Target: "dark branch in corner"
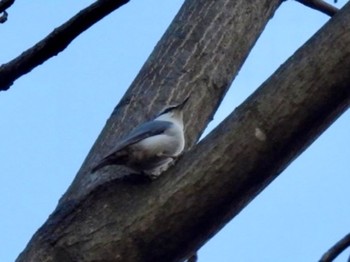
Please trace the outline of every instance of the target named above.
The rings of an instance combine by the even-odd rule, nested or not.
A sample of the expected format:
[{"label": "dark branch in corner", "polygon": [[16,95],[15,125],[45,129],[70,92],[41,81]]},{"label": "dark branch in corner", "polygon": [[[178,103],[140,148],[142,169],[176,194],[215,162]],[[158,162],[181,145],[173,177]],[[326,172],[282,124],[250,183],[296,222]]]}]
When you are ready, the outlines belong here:
[{"label": "dark branch in corner", "polygon": [[320,262],[330,262],[332,261],[347,248],[350,246],[350,233],[340,240],[325,253],[320,260]]},{"label": "dark branch in corner", "polygon": [[10,7],[14,2],[14,0],[0,0],[0,23],[5,23],[7,21],[8,13],[7,14],[6,9]]},{"label": "dark branch in corner", "polygon": [[295,0],[309,7],[319,11],[328,15],[332,17],[334,15],[339,11],[339,9],[330,4],[322,0]]},{"label": "dark branch in corner", "polygon": [[97,1],[81,11],[61,26],[55,29],[46,37],[35,45],[24,52],[21,55],[9,62],[0,66],[0,90],[8,90],[15,80],[27,73],[50,58],[56,55],[63,50],[79,35],[94,24],[113,11],[128,2],[130,0],[99,0]]},{"label": "dark branch in corner", "polygon": [[14,2],[14,0],[1,0],[0,3],[0,13],[6,12],[4,11],[9,8]]}]

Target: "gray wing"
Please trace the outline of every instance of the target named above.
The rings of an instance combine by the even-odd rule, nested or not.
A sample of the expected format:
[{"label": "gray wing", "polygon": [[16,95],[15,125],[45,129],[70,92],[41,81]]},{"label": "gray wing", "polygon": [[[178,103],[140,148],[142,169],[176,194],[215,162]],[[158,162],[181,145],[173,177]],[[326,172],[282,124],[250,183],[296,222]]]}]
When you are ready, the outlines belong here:
[{"label": "gray wing", "polygon": [[92,168],[92,173],[101,168],[107,165],[116,164],[123,162],[127,162],[127,157],[126,152],[122,152],[123,149],[128,146],[136,143],[146,138],[164,133],[167,128],[171,127],[172,123],[167,121],[149,121],[138,126],[133,130],[122,140],[113,148],[112,152],[102,159],[96,166]]},{"label": "gray wing", "polygon": [[119,143],[117,145],[113,150],[113,152],[119,151],[127,146],[134,144],[146,138],[164,133],[166,129],[170,128],[172,125],[172,123],[168,121],[161,121],[158,120],[154,121],[150,121],[142,124],[138,126],[133,130]]}]

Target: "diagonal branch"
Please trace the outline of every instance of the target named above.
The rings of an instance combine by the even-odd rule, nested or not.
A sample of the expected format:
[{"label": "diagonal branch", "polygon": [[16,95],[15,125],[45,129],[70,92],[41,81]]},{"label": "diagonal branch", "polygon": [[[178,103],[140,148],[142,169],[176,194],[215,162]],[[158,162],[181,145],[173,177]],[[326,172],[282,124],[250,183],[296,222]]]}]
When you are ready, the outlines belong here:
[{"label": "diagonal branch", "polygon": [[347,248],[350,246],[350,234],[348,234],[340,240],[325,253],[322,257],[319,262],[331,262],[340,254]]},{"label": "diagonal branch", "polygon": [[128,2],[130,0],[99,0],[97,1],[81,11],[61,26],[57,28],[42,40],[32,47],[21,54],[21,55],[9,62],[0,66],[0,91],[8,90],[15,80],[27,73],[50,58],[56,55],[63,50],[79,35],[94,24],[113,11]]},{"label": "diagonal branch", "polygon": [[309,7],[331,16],[335,15],[339,10],[339,9],[328,3],[322,0],[295,0]]},{"label": "diagonal branch", "polygon": [[259,0],[252,9],[251,3],[244,0],[231,1],[227,0],[208,1],[204,0],[187,0],[184,4],[144,65],[119,104],[115,109],[92,149],[67,192],[59,202],[82,197],[94,187],[118,176],[119,172],[111,172],[106,175],[89,174],[92,166],[111,150],[114,144],[134,126],[151,118],[166,105],[179,101],[190,93],[192,104],[187,113],[186,122],[186,149],[191,148],[197,141],[201,133],[207,125],[231,83],[268,21],[280,4],[280,0]]},{"label": "diagonal branch", "polygon": [[350,106],[350,76],[348,72],[350,65],[350,3],[299,50],[283,65],[253,94],[208,136],[180,159],[176,166],[152,183],[135,185],[118,179],[109,181],[97,187],[79,201],[65,200],[42,228],[38,231],[17,261],[102,261],[179,261],[189,256],[202,245],[240,211],[293,161],[308,146]]},{"label": "diagonal branch", "polygon": [[[177,101],[192,91],[191,98],[193,102],[186,114],[186,148],[192,147],[211,118],[221,100],[258,37],[280,4],[280,0],[259,0],[253,9],[251,3],[245,0],[219,0],[215,1],[199,0],[186,0],[183,6],[143,67],[120,103],[115,109],[71,186],[61,200],[55,212],[38,233],[34,235],[23,254],[19,257],[17,261],[40,261],[50,258],[55,255],[55,247],[50,244],[52,239],[55,243],[56,229],[65,227],[62,221],[70,218],[90,192],[99,185],[103,185],[116,178],[122,170],[118,169],[102,174],[90,174],[90,167],[108,152],[118,138],[127,132],[138,123],[146,120],[167,104]],[[114,260],[115,247],[110,245],[103,246],[112,248],[104,255],[111,255]],[[49,232],[50,240],[42,242],[42,231]],[[64,257],[55,261],[71,261]],[[143,189],[141,184],[133,189]],[[96,257],[96,261],[104,260]],[[107,213],[101,212],[102,217]],[[61,255],[66,256],[58,250]]]}]

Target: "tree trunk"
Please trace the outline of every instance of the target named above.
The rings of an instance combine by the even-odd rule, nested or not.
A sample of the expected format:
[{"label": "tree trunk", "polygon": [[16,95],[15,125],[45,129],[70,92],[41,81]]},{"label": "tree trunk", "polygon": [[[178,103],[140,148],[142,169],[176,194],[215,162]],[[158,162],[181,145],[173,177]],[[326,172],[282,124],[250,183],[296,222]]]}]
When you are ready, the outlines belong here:
[{"label": "tree trunk", "polygon": [[190,110],[185,113],[186,137],[186,149],[191,148],[196,142],[212,117],[243,63],[268,21],[280,4],[280,0],[248,1],[241,0],[237,1],[224,0],[216,1],[200,1],[188,0],[184,4],[164,35],[130,87],[112,114],[69,189],[60,202],[64,203],[68,200],[76,200],[83,197],[98,185],[119,177],[124,170],[116,169],[105,174],[89,174],[91,168],[104,156],[112,150],[117,141],[138,124],[154,117],[165,105],[179,102],[191,92]]},{"label": "tree trunk", "polygon": [[[56,210],[34,236],[17,261],[181,261],[201,246],[241,210],[332,123],[350,104],[350,3],[335,17],[206,138],[194,147],[195,142],[211,117],[256,39],[279,4],[279,1],[187,1],[124,97],[115,110],[72,185],[60,202]],[[177,162],[176,166],[152,183],[133,184],[119,178],[124,171],[120,168],[111,168],[102,174],[91,175],[88,171],[112,146],[125,133],[138,123],[148,118],[171,100],[181,100],[188,92],[192,92],[189,109],[185,114],[187,147],[192,149]],[[127,115],[128,121],[123,123]]]}]

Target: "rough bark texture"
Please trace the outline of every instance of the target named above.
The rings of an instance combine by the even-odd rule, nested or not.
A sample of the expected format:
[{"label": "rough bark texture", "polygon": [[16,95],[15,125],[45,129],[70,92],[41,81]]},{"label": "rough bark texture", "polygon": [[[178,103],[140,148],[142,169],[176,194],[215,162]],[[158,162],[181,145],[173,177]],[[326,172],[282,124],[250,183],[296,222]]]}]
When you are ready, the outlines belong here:
[{"label": "rough bark texture", "polygon": [[187,0],[147,61],[123,98],[115,109],[68,191],[60,202],[74,199],[78,199],[85,195],[93,188],[100,184],[124,174],[125,170],[116,168],[106,173],[90,174],[90,169],[113,148],[117,141],[138,124],[153,117],[166,105],[179,102],[191,92],[191,97],[185,113],[186,139],[186,149],[191,148],[197,141],[200,135],[212,117],[228,88],[269,19],[280,4],[279,0],[248,1],[244,0],[235,1],[225,0],[216,1],[194,0]]},{"label": "rough bark texture", "polygon": [[[181,158],[176,166],[152,183],[134,184],[118,179],[112,179],[112,169],[99,177],[88,176],[86,171],[120,135],[155,111],[159,106],[192,90],[195,99],[191,107],[192,113],[187,113],[186,128],[190,148],[226,90],[222,85],[228,85],[232,76],[236,71],[225,72],[227,65],[238,68],[234,62],[227,62],[228,56],[242,51],[231,51],[229,46],[208,49],[209,55],[202,61],[197,49],[211,44],[200,42],[209,32],[199,35],[186,45],[191,37],[183,37],[179,48],[174,48],[183,27],[174,32],[175,36],[168,32],[156,49],[171,50],[175,56],[152,56],[112,116],[79,175],[55,212],[33,238],[17,261],[178,261],[190,255],[232,218],[333,122],[350,105],[350,3],[338,15],[289,60],[267,81],[204,140]],[[201,19],[217,8],[222,16],[215,16],[211,23],[221,19],[221,23],[225,25],[226,9],[239,22],[233,11],[248,16],[258,12],[256,23],[247,22],[245,30],[253,30],[247,26],[258,23],[264,13],[266,21],[278,4],[271,1],[255,1],[253,6],[262,5],[246,13],[242,11],[245,4],[252,6],[251,1],[187,1],[187,5],[177,17],[170,31],[180,24],[186,14]],[[129,118],[129,127],[116,126],[131,112],[143,112],[142,108],[150,108],[148,112]],[[197,64],[188,57],[183,62],[180,58],[188,53],[196,53]],[[210,63],[204,63],[224,51],[225,55]],[[176,37],[166,47],[161,45],[168,37]],[[195,13],[210,2],[206,12]],[[262,24],[255,31],[255,37],[262,28]],[[195,26],[187,21],[188,30]],[[212,35],[220,29],[213,27]],[[204,28],[210,31],[212,23]],[[232,5],[241,4],[230,11]],[[245,54],[238,57],[243,60]],[[169,93],[165,99],[164,92]],[[120,132],[117,136],[114,130]]]},{"label": "rough bark texture", "polygon": [[[108,243],[98,237],[93,242],[98,245],[89,249],[94,255],[89,252],[85,257],[83,249],[77,252],[55,244],[57,239],[61,237],[67,221],[76,216],[90,191],[98,185],[104,185],[122,174],[123,170],[119,168],[112,169],[103,174],[90,174],[89,169],[112,148],[116,141],[137,124],[150,118],[165,105],[179,100],[190,92],[192,92],[190,105],[185,117],[186,127],[187,148],[192,147],[209,121],[256,40],[264,28],[269,19],[280,4],[279,0],[250,1],[242,0],[238,1],[224,0],[217,1],[189,0],[185,3],[124,97],[114,111],[70,188],[61,200],[60,204],[45,224],[33,237],[23,254],[19,257],[17,261],[71,261],[90,261],[94,260],[115,261],[117,255],[115,251],[117,240],[111,242],[109,237],[104,238]],[[120,195],[125,193],[133,195],[137,191],[137,195],[142,196],[142,188],[147,189],[147,185],[140,185],[130,188],[130,185],[120,184]],[[102,221],[110,215],[109,211],[96,213],[92,208],[89,218]],[[135,257],[125,258],[125,254],[120,256],[120,260],[129,261],[140,259],[143,254],[135,251]],[[116,206],[129,210],[129,199],[125,203],[122,199]],[[71,232],[67,236],[72,239],[84,232]],[[109,232],[118,231],[112,224]],[[123,231],[127,230],[128,224],[119,229]],[[120,214],[114,213],[112,217],[117,218]],[[148,205],[142,204],[143,208],[147,209]],[[132,250],[138,248],[129,246]],[[126,244],[133,244],[127,240]],[[161,196],[156,194],[156,199]],[[125,252],[130,254],[134,252]]]},{"label": "rough bark texture", "polygon": [[0,91],[8,90],[15,80],[27,73],[50,58],[56,55],[63,50],[79,35],[95,23],[103,18],[119,7],[128,2],[128,0],[99,0],[97,1],[81,11],[64,24],[57,28],[46,37],[35,45],[24,52],[21,55],[7,63],[0,66]]}]

